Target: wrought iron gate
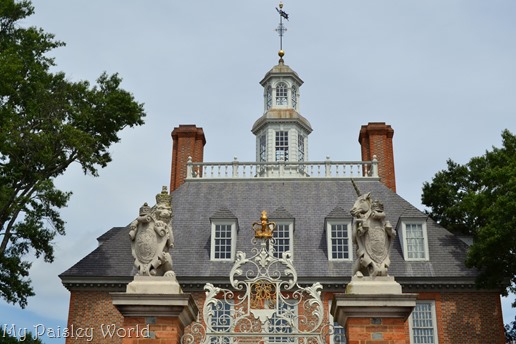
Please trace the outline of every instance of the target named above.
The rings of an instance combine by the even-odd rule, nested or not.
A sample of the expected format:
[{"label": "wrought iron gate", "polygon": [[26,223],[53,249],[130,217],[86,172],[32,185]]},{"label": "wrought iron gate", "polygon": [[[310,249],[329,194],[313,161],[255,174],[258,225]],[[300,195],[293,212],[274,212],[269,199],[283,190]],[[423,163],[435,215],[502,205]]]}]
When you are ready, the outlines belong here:
[{"label": "wrought iron gate", "polygon": [[190,325],[181,339],[182,344],[204,344],[257,343],[255,344],[280,343],[317,344],[327,343],[329,337],[334,331],[333,325],[328,322],[324,315],[324,305],[321,299],[322,284],[318,283],[302,288],[297,282],[297,273],[293,264],[291,252],[275,252],[273,233],[276,226],[273,222],[268,222],[265,210],[262,214],[261,221],[253,224],[255,235],[250,258],[246,253],[239,251],[229,276],[232,290],[216,287],[209,283],[205,285],[206,298],[202,311],[202,319]]}]

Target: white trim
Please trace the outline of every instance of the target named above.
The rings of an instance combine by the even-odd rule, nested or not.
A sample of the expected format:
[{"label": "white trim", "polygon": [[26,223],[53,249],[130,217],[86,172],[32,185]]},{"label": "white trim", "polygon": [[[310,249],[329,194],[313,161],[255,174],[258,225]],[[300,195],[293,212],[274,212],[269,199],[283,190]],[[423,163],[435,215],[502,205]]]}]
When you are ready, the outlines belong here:
[{"label": "white trim", "polygon": [[[433,300],[420,300],[416,301],[416,308],[418,306],[417,305],[426,304],[430,304],[431,310],[432,323],[433,335],[434,341],[431,343],[425,341],[424,343],[434,344],[438,344],[438,332],[437,325],[436,310],[435,301]],[[412,313],[409,318],[409,322],[410,342],[412,344],[420,344],[415,342],[413,332],[413,313]]]},{"label": "white trim", "polygon": [[[326,225],[328,256],[328,261],[353,261],[353,249],[351,233],[351,219],[332,219],[326,221]],[[347,228],[347,236],[348,258],[333,258],[332,242],[331,229],[332,225],[345,225]]]},{"label": "white trim", "polygon": [[[429,261],[429,251],[428,242],[427,227],[425,219],[419,219],[401,218],[401,230],[402,231],[398,230],[400,241],[401,246],[404,258],[407,261]],[[408,257],[407,229],[406,231],[407,224],[414,225],[421,225],[423,237],[423,241],[424,257],[418,258],[412,258]]]},{"label": "white trim", "polygon": [[[236,219],[213,219],[211,222],[211,240],[210,261],[224,261],[233,262],[235,258],[236,250]],[[215,250],[216,228],[217,225],[231,225],[231,249],[230,258],[215,258]]]}]

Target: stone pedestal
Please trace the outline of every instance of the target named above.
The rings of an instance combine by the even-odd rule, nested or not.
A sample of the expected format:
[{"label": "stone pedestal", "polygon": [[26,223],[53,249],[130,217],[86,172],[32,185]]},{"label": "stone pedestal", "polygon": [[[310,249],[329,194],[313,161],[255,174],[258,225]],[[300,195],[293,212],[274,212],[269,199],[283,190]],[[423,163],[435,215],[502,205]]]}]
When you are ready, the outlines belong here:
[{"label": "stone pedestal", "polygon": [[142,342],[151,344],[158,343],[179,344],[185,327],[197,318],[198,309],[191,295],[182,293],[175,277],[158,277],[136,276],[134,281],[129,284],[125,293],[111,293],[113,304],[124,317],[124,327],[114,332],[114,336],[122,337],[122,344],[136,344]]},{"label": "stone pedestal", "polygon": [[353,277],[351,283],[347,286],[345,294],[336,294],[333,299],[331,312],[336,322],[345,328],[347,343],[362,343],[366,344],[379,342],[386,344],[410,344],[410,337],[408,324],[406,321],[416,304],[417,294],[402,294],[400,285],[391,277]]}]

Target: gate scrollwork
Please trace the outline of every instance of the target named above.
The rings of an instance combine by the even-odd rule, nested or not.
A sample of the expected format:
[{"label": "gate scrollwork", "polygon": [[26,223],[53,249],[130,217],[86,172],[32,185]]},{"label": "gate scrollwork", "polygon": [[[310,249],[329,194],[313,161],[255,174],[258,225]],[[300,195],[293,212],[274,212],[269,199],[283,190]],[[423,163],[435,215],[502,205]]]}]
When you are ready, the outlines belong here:
[{"label": "gate scrollwork", "polygon": [[291,252],[287,251],[278,256],[275,251],[272,233],[276,224],[267,221],[266,213],[262,212],[261,222],[254,224],[255,236],[252,241],[252,255],[248,257],[244,252],[237,252],[235,261],[230,273],[229,278],[232,289],[225,289],[207,283],[204,288],[206,297],[202,311],[202,319],[186,328],[181,340],[182,344],[196,344],[263,343],[286,342],[306,344],[319,344],[326,343],[326,336],[333,334],[333,325],[324,320],[324,307],[321,297],[322,285],[318,283],[302,288],[297,282],[298,277],[293,262]]}]

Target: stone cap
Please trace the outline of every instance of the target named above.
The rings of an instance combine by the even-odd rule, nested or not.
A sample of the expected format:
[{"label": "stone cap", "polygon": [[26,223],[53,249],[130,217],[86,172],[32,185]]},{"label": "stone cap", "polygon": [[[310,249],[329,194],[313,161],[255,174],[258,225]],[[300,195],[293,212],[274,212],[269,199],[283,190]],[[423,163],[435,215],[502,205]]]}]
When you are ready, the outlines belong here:
[{"label": "stone cap", "polygon": [[198,308],[191,294],[143,294],[118,292],[116,293],[110,293],[113,304],[124,317],[165,317],[178,318],[183,326],[187,326],[191,323],[196,320],[199,312]]},{"label": "stone cap", "polygon": [[330,311],[336,322],[338,322],[341,326],[345,326],[348,318],[401,318],[405,320],[409,317],[416,305],[417,294],[409,294],[390,295],[370,294],[335,294],[332,302],[332,306]]}]

